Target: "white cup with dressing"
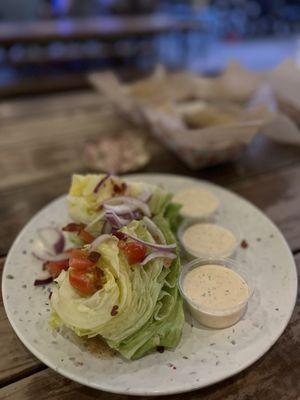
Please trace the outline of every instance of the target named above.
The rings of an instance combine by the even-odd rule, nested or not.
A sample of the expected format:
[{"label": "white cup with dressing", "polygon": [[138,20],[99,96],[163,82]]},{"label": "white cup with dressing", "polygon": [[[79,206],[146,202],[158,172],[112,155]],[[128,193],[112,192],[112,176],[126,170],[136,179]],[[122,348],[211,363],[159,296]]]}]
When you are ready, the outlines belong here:
[{"label": "white cup with dressing", "polygon": [[235,324],[242,318],[246,311],[248,303],[253,293],[253,282],[249,270],[249,266],[239,264],[233,260],[228,258],[201,258],[193,261],[183,266],[179,281],[180,292],[188,305],[192,316],[202,324],[208,327],[218,329],[226,328]]}]

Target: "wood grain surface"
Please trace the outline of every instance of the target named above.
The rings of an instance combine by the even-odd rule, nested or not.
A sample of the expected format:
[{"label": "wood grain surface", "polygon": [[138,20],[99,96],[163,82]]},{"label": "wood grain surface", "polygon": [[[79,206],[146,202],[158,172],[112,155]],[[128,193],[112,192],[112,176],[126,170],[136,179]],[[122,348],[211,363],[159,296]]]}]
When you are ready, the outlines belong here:
[{"label": "wood grain surface", "polygon": [[[170,152],[149,136],[133,128],[115,115],[96,93],[84,93],[50,96],[39,99],[0,103],[0,164],[1,172],[0,187],[1,195],[0,217],[2,221],[0,232],[0,254],[5,254],[18,231],[42,206],[62,193],[67,192],[71,173],[76,172],[86,172],[87,168],[83,158],[83,148],[86,141],[95,140],[102,135],[121,131],[127,129],[146,135],[152,158],[150,164],[141,172],[158,172],[182,174],[209,180],[227,187],[233,186],[238,193],[240,184],[242,185],[241,192],[247,187],[252,201],[265,209],[264,201],[273,203],[276,208],[283,206],[282,212],[285,216],[285,221],[279,221],[286,227],[287,210],[280,199],[286,202],[285,193],[290,177],[292,186],[298,178],[297,172],[289,171],[300,164],[300,148],[282,145],[272,142],[262,135],[257,136],[239,161],[199,171],[191,171]],[[292,216],[291,222],[293,226],[288,228],[293,236],[293,248],[300,248],[297,242],[298,225]],[[256,177],[268,174],[269,189],[256,183]],[[290,194],[289,201],[295,203],[298,193]],[[270,197],[260,195],[261,189],[270,193]],[[291,190],[297,191],[297,187]]]},{"label": "wood grain surface", "polygon": [[[203,400],[238,400],[261,399],[266,400],[283,399],[295,400],[299,399],[300,387],[299,371],[300,367],[300,296],[298,295],[297,303],[291,320],[285,332],[267,354],[254,364],[238,375],[218,384],[208,388],[189,393],[170,396],[159,397],[160,399]],[[38,394],[40,400],[72,400],[73,398],[85,400],[97,399],[102,400],[112,400],[133,399],[137,397],[110,394],[85,387],[60,376],[49,368],[7,386],[0,391],[1,400],[31,400]],[[300,274],[300,254],[296,258],[298,277]],[[142,399],[149,399],[149,397],[142,397]]]},{"label": "wood grain surface", "polygon": [[[32,355],[24,346],[17,337],[9,323],[4,309],[2,297],[2,293],[1,292],[0,303],[0,387],[12,381],[44,368],[43,364]],[[0,262],[0,271],[1,277],[5,259],[1,257]],[[0,399],[2,394],[0,390]]]},{"label": "wood grain surface", "polygon": [[[95,140],[102,135],[133,128],[115,115],[96,93],[83,91],[77,93],[45,96],[38,98],[0,102],[0,166],[1,170],[0,189],[0,253],[3,257],[0,264],[2,270],[4,258],[18,232],[40,208],[59,195],[67,192],[70,181],[70,175],[74,172],[87,172],[88,170],[82,155],[86,141]],[[300,148],[273,143],[262,135],[258,135],[239,161],[198,171],[191,171],[172,154],[144,132],[138,132],[146,138],[152,159],[142,172],[159,172],[180,174],[209,180],[232,190],[254,203],[270,217],[282,231],[295,255],[299,272],[300,264]],[[174,399],[241,400],[258,399],[269,400],[278,399],[295,400],[300,398],[300,306],[299,299],[290,324],[284,334],[268,353],[254,365],[235,377],[204,390],[167,398]],[[94,391],[63,378],[47,368],[27,351],[12,331],[1,301],[0,306],[0,387],[0,399],[19,400],[43,399],[109,399],[116,400],[127,397]]]}]

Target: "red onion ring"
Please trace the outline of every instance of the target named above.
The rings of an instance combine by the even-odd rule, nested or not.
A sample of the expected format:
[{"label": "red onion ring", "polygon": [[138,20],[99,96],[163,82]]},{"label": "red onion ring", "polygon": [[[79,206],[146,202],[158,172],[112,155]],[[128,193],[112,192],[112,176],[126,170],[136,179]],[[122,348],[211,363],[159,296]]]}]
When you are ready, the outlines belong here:
[{"label": "red onion ring", "polygon": [[38,286],[50,284],[52,281],[53,283],[53,278],[51,277],[47,277],[49,278],[41,279],[36,279],[34,282],[34,286]]},{"label": "red onion ring", "polygon": [[42,253],[41,251],[39,254],[38,250],[36,250],[31,253],[34,257],[40,261],[46,262],[50,262],[61,261],[66,259],[69,258],[69,254],[67,253],[63,253],[55,255],[51,254],[47,252]]},{"label": "red onion ring", "polygon": [[107,211],[106,215],[107,221],[111,224],[112,228],[119,229],[131,222],[131,220],[130,219],[126,219],[119,216],[114,212],[112,211]]},{"label": "red onion ring", "polygon": [[112,230],[111,224],[107,221],[105,221],[104,225],[102,230],[103,234],[110,234]]},{"label": "red onion ring", "polygon": [[140,200],[146,203],[149,201],[152,195],[152,190],[148,189],[144,189],[146,190],[142,191],[138,197]]},{"label": "red onion ring", "polygon": [[132,214],[132,210],[133,211],[137,208],[135,207],[133,208],[129,206],[125,205],[114,205],[104,204],[104,209],[107,211],[112,211],[119,215],[128,214]]},{"label": "red onion ring", "polygon": [[156,250],[164,251],[168,252],[176,249],[177,246],[176,243],[168,244],[164,244],[150,243],[140,239],[130,234],[123,232],[126,237],[130,238],[135,241],[145,245],[146,246],[152,248]]},{"label": "red onion ring", "polygon": [[109,239],[113,239],[113,237],[111,235],[107,234],[102,234],[93,241],[90,246],[89,251],[95,251],[100,244],[105,241]]},{"label": "red onion ring", "polygon": [[158,258],[163,258],[174,259],[177,257],[174,253],[161,251],[154,251],[146,256],[142,262],[139,264],[144,265],[145,265],[152,260]]},{"label": "red onion ring", "polygon": [[62,232],[62,231],[57,228],[53,227],[48,227],[44,228],[38,229],[38,234],[41,241],[46,249],[53,254],[58,254],[62,252],[63,252],[65,245],[65,238]]},{"label": "red onion ring", "polygon": [[112,198],[105,201],[104,204],[109,205],[120,204],[125,204],[130,206],[135,206],[136,209],[140,209],[143,213],[145,215],[149,217],[151,217],[151,212],[148,205],[144,202],[137,198],[128,196],[117,196]]},{"label": "red onion ring", "polygon": [[104,176],[95,187],[93,191],[95,193],[97,193],[102,186],[103,186],[106,181],[106,180],[110,178],[112,174],[108,174]]},{"label": "red onion ring", "polygon": [[165,238],[163,234],[156,224],[151,220],[147,217],[144,217],[143,220],[148,230],[156,241],[159,241],[155,239],[158,238],[161,244],[166,244],[166,242]]}]

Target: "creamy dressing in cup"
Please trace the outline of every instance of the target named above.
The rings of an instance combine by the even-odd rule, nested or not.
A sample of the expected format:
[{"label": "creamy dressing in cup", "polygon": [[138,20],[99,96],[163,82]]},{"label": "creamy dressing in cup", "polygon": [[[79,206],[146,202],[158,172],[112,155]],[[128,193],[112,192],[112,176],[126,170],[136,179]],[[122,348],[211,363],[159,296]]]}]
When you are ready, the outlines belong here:
[{"label": "creamy dressing in cup", "polygon": [[231,326],[238,322],[246,312],[248,302],[253,292],[253,287],[252,280],[245,266],[241,266],[232,260],[223,258],[211,258],[207,259],[198,259],[184,266],[180,278],[179,284],[180,290],[189,307],[192,315],[202,324],[208,327],[219,329]]},{"label": "creamy dressing in cup", "polygon": [[232,256],[236,249],[238,242],[234,234],[228,229],[220,225],[209,223],[193,223],[190,221],[185,221],[178,230],[178,237],[183,248],[188,258],[209,257],[227,257]]},{"label": "creamy dressing in cup", "polygon": [[173,197],[172,202],[182,205],[180,213],[184,218],[188,218],[196,220],[206,220],[212,218],[218,209],[220,205],[220,201],[214,194],[204,187],[200,186],[194,186],[189,188],[178,191]]}]

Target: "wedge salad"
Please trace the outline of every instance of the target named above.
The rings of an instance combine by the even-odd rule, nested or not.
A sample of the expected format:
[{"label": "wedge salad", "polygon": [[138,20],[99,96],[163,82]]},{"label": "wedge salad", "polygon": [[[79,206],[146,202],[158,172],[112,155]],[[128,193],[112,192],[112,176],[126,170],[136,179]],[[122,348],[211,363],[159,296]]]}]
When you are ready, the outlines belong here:
[{"label": "wedge salad", "polygon": [[52,228],[41,229],[39,233],[39,245],[33,249],[33,255],[44,262],[44,268],[50,276],[45,279],[35,281],[36,285],[48,283],[54,280],[50,301],[52,311],[50,323],[53,328],[60,326],[68,327],[79,336],[90,338],[99,336],[113,349],[127,359],[134,360],[142,357],[151,351],[175,348],[180,340],[184,321],[182,299],[178,290],[178,280],[181,266],[175,234],[180,219],[179,214],[180,206],[172,202],[172,195],[161,188],[153,185],[126,181],[114,175],[74,175],[72,181],[68,197],[68,210],[71,221],[60,230]]}]

